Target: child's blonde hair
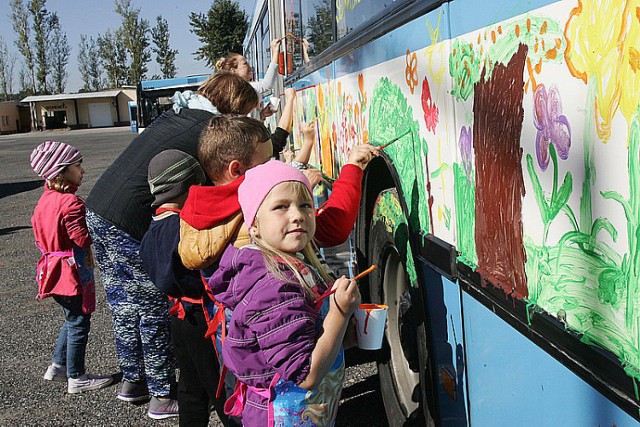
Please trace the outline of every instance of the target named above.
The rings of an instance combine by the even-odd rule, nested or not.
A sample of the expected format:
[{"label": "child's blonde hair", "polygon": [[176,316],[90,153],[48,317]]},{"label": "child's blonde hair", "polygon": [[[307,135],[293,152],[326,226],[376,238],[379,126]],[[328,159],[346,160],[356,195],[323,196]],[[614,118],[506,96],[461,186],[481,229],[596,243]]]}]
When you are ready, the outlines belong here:
[{"label": "child's blonde hair", "polygon": [[[308,283],[295,265],[300,261],[295,255],[274,248],[258,236],[253,236],[252,239],[254,244],[262,251],[268,271],[280,280],[288,281],[281,267],[283,263],[293,272],[300,284],[311,297],[315,298],[319,296],[313,289],[314,283]],[[317,249],[311,240],[303,249],[302,253],[307,263],[314,267],[323,280],[328,284],[332,283],[334,279],[326,270],[316,255]],[[313,198],[305,184],[295,181],[287,181],[286,184],[289,185],[289,189],[295,196],[302,197],[313,205]],[[256,217],[254,224],[260,220]]]},{"label": "child's blonde hair", "polygon": [[243,56],[238,53],[229,53],[226,57],[222,57],[217,60],[215,64],[215,69],[218,71],[229,71],[238,68],[238,59]]},{"label": "child's blonde hair", "polygon": [[46,180],[47,187],[52,190],[62,193],[69,193],[73,192],[73,188],[71,184],[64,179],[64,173],[66,170],[66,166],[57,176],[51,179]]}]

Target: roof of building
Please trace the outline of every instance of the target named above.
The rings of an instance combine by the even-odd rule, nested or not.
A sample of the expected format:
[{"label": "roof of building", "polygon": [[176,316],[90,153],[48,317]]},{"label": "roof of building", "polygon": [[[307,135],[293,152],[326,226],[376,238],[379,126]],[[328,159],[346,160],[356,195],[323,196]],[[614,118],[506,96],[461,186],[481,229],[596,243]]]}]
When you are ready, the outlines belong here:
[{"label": "roof of building", "polygon": [[111,90],[96,92],[86,92],[70,94],[42,95],[29,96],[21,100],[21,102],[31,102],[48,101],[67,100],[76,99],[99,98],[110,98],[115,97],[123,91],[120,89],[114,89],[116,90]]}]

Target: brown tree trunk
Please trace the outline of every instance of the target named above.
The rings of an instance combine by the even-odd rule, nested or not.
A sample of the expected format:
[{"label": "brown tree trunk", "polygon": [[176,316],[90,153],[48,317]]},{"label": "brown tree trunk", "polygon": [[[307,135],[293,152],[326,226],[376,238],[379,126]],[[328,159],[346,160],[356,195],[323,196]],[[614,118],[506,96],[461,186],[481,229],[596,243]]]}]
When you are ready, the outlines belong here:
[{"label": "brown tree trunk", "polygon": [[485,81],[486,68],[475,88],[474,101],[474,124],[473,135],[476,175],[476,196],[475,200],[476,222],[475,238],[478,260],[478,271],[482,277],[520,300],[528,295],[526,284],[525,267],[526,256],[523,245],[522,208],[522,198],[525,192],[522,173],[520,140],[524,111],[522,105],[524,90],[523,72],[528,48],[522,44],[506,66],[496,64],[489,79]]}]

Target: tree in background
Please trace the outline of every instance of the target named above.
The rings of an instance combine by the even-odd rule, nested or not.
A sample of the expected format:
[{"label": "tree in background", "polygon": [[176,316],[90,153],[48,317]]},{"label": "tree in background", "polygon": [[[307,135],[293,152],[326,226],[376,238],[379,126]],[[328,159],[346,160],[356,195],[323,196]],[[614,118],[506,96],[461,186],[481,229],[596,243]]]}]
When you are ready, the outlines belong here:
[{"label": "tree in background", "polygon": [[[20,79],[21,85],[21,89],[26,92],[32,94],[36,94],[36,80],[34,68],[34,57],[31,45],[31,35],[29,23],[29,10],[22,0],[11,0],[10,6],[12,11],[11,15],[12,25],[17,36],[16,45],[20,53],[24,58],[24,67],[21,72],[25,78]],[[30,79],[30,83],[25,79],[28,75]]]},{"label": "tree in background", "polygon": [[333,44],[333,31],[332,27],[333,15],[331,4],[329,0],[323,0],[322,4],[318,4],[314,5],[315,11],[315,15],[309,18],[306,31],[307,35],[306,37],[312,46],[309,52],[310,55],[316,55],[329,47]]},{"label": "tree in background", "polygon": [[124,44],[130,57],[129,74],[128,84],[136,84],[146,77],[146,72],[148,71],[147,64],[150,60],[151,56],[149,49],[149,24],[147,20],[140,18],[140,9],[133,9],[130,0],[114,0],[115,10],[122,18],[122,25],[121,27]]},{"label": "tree in background", "polygon": [[32,27],[34,34],[34,46],[35,71],[37,91],[42,94],[49,94],[47,82],[47,77],[49,73],[50,64],[47,55],[47,48],[49,44],[50,34],[52,31],[52,27],[59,24],[57,14],[51,13],[45,8],[46,0],[31,0],[28,4],[28,8],[32,18]]},{"label": "tree in background", "polygon": [[9,61],[9,54],[8,49],[6,43],[0,35],[0,89],[3,102],[9,100],[10,93],[8,90],[8,84],[9,76],[7,76],[8,65]]},{"label": "tree in background", "polygon": [[156,46],[151,48],[156,55],[156,62],[160,65],[160,69],[163,78],[174,78],[177,74],[177,70],[175,64],[175,58],[178,51],[171,49],[169,41],[170,36],[168,22],[160,16],[157,16],[156,26],[151,29],[152,40],[155,45]]},{"label": "tree in background", "polygon": [[212,67],[218,58],[226,55],[230,52],[242,53],[242,45],[248,26],[247,16],[236,1],[228,0],[214,0],[213,4],[206,14],[190,12],[190,18],[191,32],[197,35],[202,45],[194,54],[197,60],[206,60],[207,66]]},{"label": "tree in background", "polygon": [[50,43],[48,47],[48,55],[50,59],[51,75],[51,86],[54,93],[59,94],[64,92],[65,90],[68,74],[66,68],[68,64],[70,56],[71,48],[68,42],[66,33],[62,30],[58,20],[56,18],[56,21],[53,25],[50,39]]},{"label": "tree in background", "polygon": [[128,82],[128,76],[127,53],[121,32],[121,28],[112,33],[109,29],[103,36],[98,36],[97,42],[101,61],[106,73],[107,85],[112,88],[120,87]]},{"label": "tree in background", "polygon": [[100,66],[97,41],[90,37],[88,39],[86,35],[81,35],[77,59],[81,76],[83,83],[83,87],[80,92],[93,91],[99,91],[102,87],[102,70]]}]

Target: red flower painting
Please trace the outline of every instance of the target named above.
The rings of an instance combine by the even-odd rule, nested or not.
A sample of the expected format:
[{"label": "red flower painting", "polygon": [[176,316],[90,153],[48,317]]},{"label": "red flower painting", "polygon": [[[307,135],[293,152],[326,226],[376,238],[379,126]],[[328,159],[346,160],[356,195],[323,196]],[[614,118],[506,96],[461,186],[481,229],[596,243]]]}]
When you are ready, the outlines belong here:
[{"label": "red flower painting", "polygon": [[438,108],[435,104],[431,97],[430,89],[428,81],[426,77],[425,77],[422,84],[422,93],[421,98],[422,104],[422,108],[424,112],[424,117],[427,130],[435,133],[435,129],[438,123],[438,116],[439,112]]}]

